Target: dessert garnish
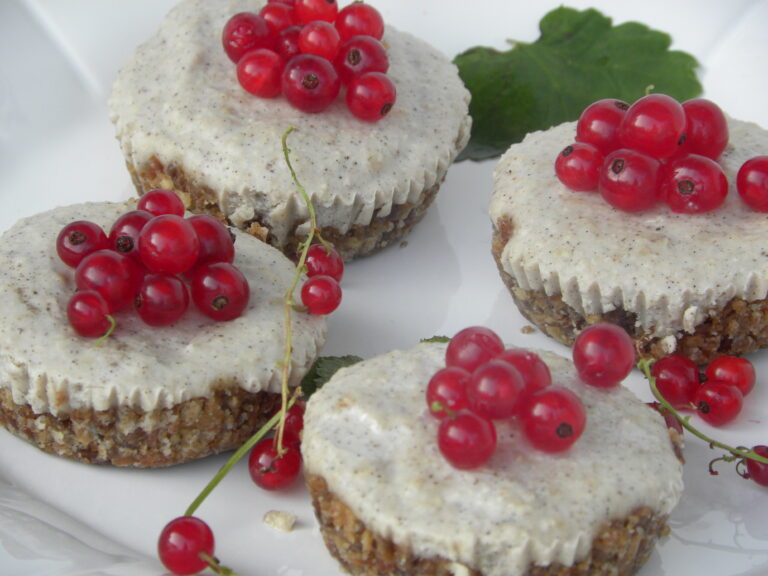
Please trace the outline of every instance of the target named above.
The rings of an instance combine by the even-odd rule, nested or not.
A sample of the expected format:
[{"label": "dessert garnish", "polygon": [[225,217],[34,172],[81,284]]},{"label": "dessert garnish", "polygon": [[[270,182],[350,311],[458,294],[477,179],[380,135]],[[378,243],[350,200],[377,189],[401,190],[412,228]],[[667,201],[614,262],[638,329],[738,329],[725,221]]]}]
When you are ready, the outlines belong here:
[{"label": "dessert garnish", "polygon": [[715,359],[705,369],[706,382],[699,385],[698,378],[690,374],[690,366],[678,357],[666,357],[654,362],[647,359],[640,360],[638,367],[644,375],[656,400],[654,405],[665,417],[669,426],[681,433],[684,429],[706,442],[713,449],[725,450],[725,454],[711,460],[709,466],[710,475],[718,475],[715,465],[719,462],[735,463],[737,473],[745,479],[750,479],[760,485],[768,487],[768,446],[759,444],[749,448],[742,446],[734,447],[712,438],[694,426],[691,415],[684,415],[679,411],[691,409],[711,426],[720,426],[734,420],[742,406],[743,390],[751,391],[755,382],[754,368],[748,360],[740,357],[724,356]]},{"label": "dessert garnish", "polygon": [[184,204],[172,190],[157,189],[148,192],[138,199],[135,210],[130,210],[117,218],[107,235],[101,227],[91,222],[77,221],[66,225],[57,236],[56,248],[60,259],[74,269],[74,277],[77,290],[68,304],[67,313],[70,324],[80,336],[100,338],[111,334],[116,324],[115,315],[132,308],[148,326],[167,326],[179,320],[185,313],[191,300],[201,313],[217,321],[230,321],[240,316],[248,304],[250,297],[250,287],[246,278],[234,264],[234,239],[226,226],[211,216],[184,216]]},{"label": "dessert garnish", "polygon": [[246,91],[260,98],[275,98],[281,95],[293,106],[305,112],[318,113],[328,108],[337,98],[345,85],[344,97],[348,110],[356,117],[367,122],[377,122],[389,113],[396,101],[396,86],[387,73],[389,64],[385,48],[381,41],[384,33],[384,22],[380,13],[371,5],[358,0],[339,10],[336,0],[297,0],[293,2],[269,2],[257,13],[243,12],[233,15],[224,26],[222,40],[225,52],[235,64],[238,81]]},{"label": "dessert garnish", "polygon": [[473,119],[471,140],[458,158],[480,160],[500,155],[513,143],[522,141],[528,133],[576,120],[583,109],[593,101],[614,95],[625,101],[633,101],[645,94],[647,85],[654,84],[659,91],[683,100],[699,96],[702,89],[696,74],[697,60],[686,52],[670,50],[671,40],[669,35],[636,22],[628,22],[613,26],[611,19],[592,8],[582,11],[560,6],[546,14],[540,21],[540,37],[532,43],[515,42],[509,50],[501,51],[494,48],[473,47],[454,58],[463,81],[471,93],[470,113]]},{"label": "dessert garnish", "polygon": [[298,476],[301,470],[300,441],[303,424],[303,405],[300,397],[301,387],[290,395],[288,385],[292,352],[292,311],[298,307],[293,297],[304,274],[307,278],[303,288],[310,284],[309,297],[305,297],[302,288],[302,305],[309,314],[326,314],[336,309],[341,299],[340,281],[344,271],[344,264],[338,252],[319,236],[315,211],[309,196],[297,177],[291,162],[287,139],[293,128],[289,128],[283,135],[282,144],[285,160],[297,189],[309,212],[309,232],[305,240],[298,247],[299,255],[293,280],[285,294],[283,302],[285,320],[284,357],[281,363],[281,408],[228,459],[181,516],[168,523],[158,538],[158,556],[168,570],[175,575],[195,574],[209,567],[217,574],[235,576],[232,570],[222,565],[214,555],[214,539],[212,530],[204,521],[194,515],[198,508],[234,466],[245,456],[249,455],[248,470],[253,482],[266,490],[278,490],[289,486]]},{"label": "dessert garnish", "polygon": [[[521,349],[506,349],[500,337],[490,329],[480,326],[462,329],[450,340],[446,349],[446,366],[434,374],[427,385],[426,402],[431,415],[440,420],[438,431],[438,447],[450,464],[459,469],[472,469],[483,465],[493,454],[498,440],[493,421],[517,419],[528,442],[538,450],[553,453],[566,451],[580,437],[586,424],[586,412],[578,396],[566,387],[553,385],[549,369],[536,353]],[[624,331],[612,324],[601,323],[584,330],[574,344],[573,360],[582,381],[589,385],[605,388],[617,386],[634,367],[635,355],[632,341]]]},{"label": "dessert garnish", "polygon": [[[696,98],[680,102],[666,94],[651,93],[635,101],[631,106],[618,99],[601,99],[586,107],[577,121],[575,142],[565,147],[555,160],[555,172],[559,180],[573,191],[584,192],[598,191],[604,200],[617,209],[628,212],[641,212],[664,202],[673,212],[691,214],[710,212],[719,208],[725,202],[729,185],[723,169],[717,161],[728,143],[729,134],[726,117],[716,104],[706,99]],[[744,203],[756,211],[768,211],[768,157],[762,156],[747,160],[737,175],[737,190]]]}]

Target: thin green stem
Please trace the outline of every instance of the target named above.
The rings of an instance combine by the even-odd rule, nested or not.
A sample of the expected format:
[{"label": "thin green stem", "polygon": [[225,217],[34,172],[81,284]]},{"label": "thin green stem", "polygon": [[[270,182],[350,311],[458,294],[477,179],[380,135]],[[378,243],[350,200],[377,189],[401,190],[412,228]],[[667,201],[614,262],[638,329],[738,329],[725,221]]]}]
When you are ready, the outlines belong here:
[{"label": "thin green stem", "polygon": [[294,183],[308,209],[310,222],[308,236],[300,245],[301,249],[295,273],[291,284],[284,297],[285,341],[281,384],[282,404],[277,435],[277,448],[278,454],[283,454],[283,439],[286,415],[287,415],[288,387],[292,354],[292,311],[295,304],[293,296],[298,286],[305,267],[308,250],[312,242],[317,226],[316,212],[309,196],[297,176],[290,158],[290,149],[287,144],[288,135],[296,129],[292,126],[287,129],[282,138],[282,147],[286,163]]},{"label": "thin green stem", "polygon": [[[185,511],[185,515],[189,516],[194,515],[195,512],[207,497],[235,465],[244,456],[271,430],[275,427],[280,418],[280,414],[276,413],[229,458]],[[288,400],[286,409],[290,408],[296,400],[295,397]]]},{"label": "thin green stem", "polygon": [[651,366],[652,362],[646,359],[642,359],[638,364],[638,366],[645,376],[649,384],[652,394],[659,403],[664,411],[668,412],[676,418],[684,428],[697,437],[708,443],[713,448],[719,448],[728,452],[738,458],[745,458],[764,463],[768,463],[768,458],[763,457],[758,454],[752,449],[741,447],[733,447],[712,438],[703,433],[690,423],[690,417],[681,415],[661,394],[656,385],[656,380],[651,373]]}]

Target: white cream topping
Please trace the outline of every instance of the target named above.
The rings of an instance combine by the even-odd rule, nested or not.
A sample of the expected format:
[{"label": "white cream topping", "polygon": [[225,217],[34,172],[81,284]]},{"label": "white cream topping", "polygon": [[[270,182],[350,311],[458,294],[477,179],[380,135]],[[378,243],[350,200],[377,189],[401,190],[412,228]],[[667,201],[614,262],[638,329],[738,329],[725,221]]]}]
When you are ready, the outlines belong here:
[{"label": "white cream topping", "polygon": [[[84,218],[103,226],[107,232],[116,218],[136,205],[132,203],[87,203],[60,208],[21,220],[0,237],[0,294],[0,386],[10,388],[16,404],[29,404],[36,413],[50,412],[57,415],[82,407],[104,410],[118,406],[150,410],[170,407],[182,401],[207,396],[221,384],[235,384],[251,392],[280,390],[280,363],[283,357],[284,325],[282,299],[291,282],[295,268],[279,251],[244,233],[237,232],[235,264],[249,280],[251,292],[249,306],[239,318],[229,322],[216,322],[203,316],[192,304],[183,318],[174,325],[160,328],[147,327],[133,311],[118,312],[116,331],[102,343],[76,335],[66,317],[66,303],[75,290],[73,270],[58,260],[55,245],[58,233],[67,223]],[[325,318],[295,312],[293,323],[293,351],[290,383],[294,387],[315,359],[326,338]]]},{"label": "white cream topping", "polygon": [[587,555],[596,531],[606,522],[624,517],[642,505],[666,515],[674,508],[682,491],[682,466],[676,457],[661,417],[634,397],[628,389],[600,390],[581,383],[571,362],[551,353],[540,353],[552,371],[554,384],[568,387],[579,395],[587,410],[587,424],[583,435],[567,452],[553,456],[536,450],[525,441],[516,422],[497,422],[498,446],[489,463],[473,471],[456,471],[440,454],[436,443],[438,421],[428,414],[424,397],[427,381],[444,364],[445,344],[421,344],[407,351],[395,351],[339,371],[307,404],[302,449],[306,470],[324,477],[330,488],[369,528],[424,557],[438,556],[493,576],[523,575],[531,563],[544,566],[556,562],[569,565]]},{"label": "white cream topping", "polygon": [[420,40],[387,26],[384,39],[391,65],[388,73],[397,86],[397,102],[388,116],[375,125],[355,119],[346,108],[342,94],[329,109],[319,114],[305,114],[290,106],[284,98],[260,99],[245,92],[237,82],[234,64],[226,57],[221,44],[221,31],[228,18],[240,11],[257,11],[265,2],[249,0],[184,0],[171,11],[155,36],[142,45],[117,76],[109,106],[125,158],[139,168],[155,154],[164,165],[179,164],[194,181],[217,191],[219,207],[235,226],[244,227],[257,216],[271,229],[279,245],[308,217],[305,206],[297,195],[282,154],[281,139],[288,126],[296,126],[288,141],[296,171],[314,201],[320,226],[333,226],[345,234],[353,224],[368,225],[372,218],[388,216],[393,205],[416,201],[423,190],[439,183],[458,152],[468,140],[471,121],[468,115],[469,94],[458,76],[455,66],[444,56]]},{"label": "white cream topping", "polygon": [[630,214],[612,208],[596,193],[579,193],[568,190],[555,178],[554,161],[557,154],[575,138],[575,123],[567,123],[547,131],[529,134],[522,143],[511,146],[500,160],[495,173],[495,185],[489,212],[494,224],[505,217],[512,219],[514,231],[501,256],[502,268],[514,278],[522,289],[543,290],[549,295],[561,295],[564,302],[585,315],[608,312],[619,307],[637,315],[637,325],[656,337],[665,338],[682,331],[693,332],[696,326],[734,297],[750,300],[764,299],[768,293],[768,254],[764,247],[768,224],[768,214],[752,211],[742,202],[736,190],[736,175],[743,162],[754,156],[768,153],[768,133],[753,124],[729,119],[730,143],[719,160],[729,181],[729,193],[723,208],[699,215],[675,214],[663,204],[646,212]]}]

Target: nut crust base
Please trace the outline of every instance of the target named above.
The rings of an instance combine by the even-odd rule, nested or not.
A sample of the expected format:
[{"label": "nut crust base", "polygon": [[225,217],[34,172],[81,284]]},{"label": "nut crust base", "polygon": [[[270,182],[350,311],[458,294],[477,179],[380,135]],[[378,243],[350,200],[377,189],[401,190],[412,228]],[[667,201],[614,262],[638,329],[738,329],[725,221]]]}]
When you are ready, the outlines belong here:
[{"label": "nut crust base", "polygon": [[[374,253],[402,239],[422,219],[437,193],[445,175],[433,186],[423,191],[415,203],[394,204],[388,216],[375,218],[368,225],[353,225],[345,234],[333,227],[320,227],[320,236],[333,245],[345,261]],[[182,199],[187,209],[194,213],[208,213],[228,224],[226,217],[220,210],[217,193],[207,186],[189,177],[181,166],[174,164],[165,165],[154,155],[146,164],[136,167],[130,163],[126,164],[138,193],[142,194],[156,188],[173,189]],[[259,220],[258,216],[243,229],[249,233],[281,250],[289,258],[296,259],[299,244],[305,237],[294,233],[284,245],[278,245],[267,226]],[[298,222],[297,228],[304,222]]]},{"label": "nut crust base", "polygon": [[16,405],[8,388],[0,389],[0,423],[12,433],[48,453],[91,464],[111,464],[116,466],[148,468],[169,466],[238,448],[264,424],[279,405],[281,395],[269,392],[250,393],[236,386],[220,387],[208,397],[191,399],[173,407],[146,412],[138,409],[121,407],[100,411],[89,409],[77,409],[64,416],[55,416],[50,413],[37,414],[27,405]]},{"label": "nut crust base", "polygon": [[564,344],[571,346],[579,332],[588,326],[603,321],[614,323],[624,328],[633,339],[638,357],[650,359],[658,359],[673,353],[687,356],[700,365],[706,364],[719,355],[743,355],[768,347],[768,299],[748,301],[735,297],[718,310],[711,310],[708,318],[697,326],[691,333],[681,331],[674,335],[676,343],[674,351],[670,350],[669,343],[663,338],[655,337],[637,325],[635,313],[619,308],[607,313],[584,316],[563,301],[560,295],[548,295],[542,290],[522,290],[513,277],[504,270],[500,259],[503,249],[513,232],[513,223],[508,220],[496,222],[493,239],[492,252],[502,279],[523,316],[547,335]]},{"label": "nut crust base", "polygon": [[[415,574],[422,576],[453,576],[456,572],[456,562],[440,557],[425,558],[416,556],[411,550],[373,532],[359,519],[345,503],[329,490],[324,478],[316,475],[305,474],[315,512],[326,546],[344,569],[354,576],[405,576]],[[666,515],[659,515],[649,508],[639,508],[626,517],[607,523],[599,532],[593,541],[588,557],[571,566],[552,564],[545,566],[531,566],[524,576],[629,576],[636,573],[648,559],[658,538],[668,532]],[[483,576],[483,572],[468,566],[468,576]]]}]

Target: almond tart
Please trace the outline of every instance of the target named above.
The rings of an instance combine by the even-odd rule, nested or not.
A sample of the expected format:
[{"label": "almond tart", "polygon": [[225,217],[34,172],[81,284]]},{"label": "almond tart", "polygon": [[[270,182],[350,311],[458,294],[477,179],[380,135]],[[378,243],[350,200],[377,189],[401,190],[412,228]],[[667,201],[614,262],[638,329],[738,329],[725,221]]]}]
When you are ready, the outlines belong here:
[{"label": "almond tart", "polygon": [[[180,321],[166,327],[149,327],[133,311],[118,312],[115,332],[100,342],[77,335],[67,320],[66,305],[75,288],[73,270],[60,261],[56,252],[56,236],[67,223],[83,219],[93,221],[108,230],[117,217],[133,208],[134,203],[86,203],[56,209],[21,220],[3,234],[0,244],[0,291],[5,295],[0,303],[0,420],[7,430],[49,453],[89,463],[139,467],[169,466],[236,448],[264,424],[279,405],[284,335],[283,295],[290,285],[296,268],[280,251],[249,235],[236,231],[235,264],[248,279],[251,293],[247,309],[233,321],[217,322],[202,315],[192,304]],[[325,318],[296,312],[293,316],[293,353],[290,370],[290,385],[295,386],[311,365],[326,339]]]},{"label": "almond tart", "polygon": [[556,154],[575,139],[575,122],[527,135],[523,142],[511,146],[496,166],[490,212],[494,233],[492,251],[502,278],[522,314],[545,333],[569,346],[582,328],[602,320],[619,324],[633,337],[639,357],[658,358],[674,353],[688,356],[701,365],[720,355],[746,354],[768,346],[768,255],[765,249],[768,214],[756,212],[743,203],[736,190],[736,174],[745,160],[768,151],[768,132],[751,123],[729,119],[730,142],[719,159],[730,187],[724,206],[704,214],[677,214],[663,204],[640,213],[626,213],[612,207],[597,193],[573,192],[559,182],[553,169]]},{"label": "almond tart", "polygon": [[415,37],[387,25],[383,38],[390,64],[387,74],[396,84],[397,100],[390,113],[377,124],[358,120],[346,109],[343,94],[322,113],[304,113],[291,106],[283,96],[268,99],[251,96],[238,83],[234,66],[222,48],[222,29],[229,18],[240,11],[258,12],[265,2],[246,0],[185,0],[171,10],[155,35],[140,46],[118,73],[109,102],[111,115],[130,175],[139,193],[155,188],[172,188],[182,195],[190,211],[218,214],[234,226],[260,236],[293,257],[297,242],[307,235],[308,211],[294,188],[280,142],[288,127],[296,127],[288,142],[297,174],[311,196],[323,237],[332,242],[346,260],[375,251],[402,238],[423,215],[436,194],[453,160],[468,140],[471,122],[468,112],[469,96],[454,65],[441,53]]},{"label": "almond tart", "polygon": [[554,385],[565,386],[576,392],[586,407],[587,421],[583,434],[567,451],[555,455],[538,451],[526,442],[516,421],[496,421],[498,444],[489,462],[473,470],[455,470],[440,453],[437,444],[438,420],[429,414],[424,395],[429,380],[445,363],[445,344],[423,342],[412,349],[388,353],[341,370],[308,400],[302,444],[306,478],[325,544],[344,569],[355,576],[462,574],[476,576],[623,576],[635,573],[648,557],[657,539],[667,532],[667,519],[682,492],[682,465],[662,417],[622,387],[606,391],[582,384],[571,361],[551,353],[539,353],[550,369]]}]

